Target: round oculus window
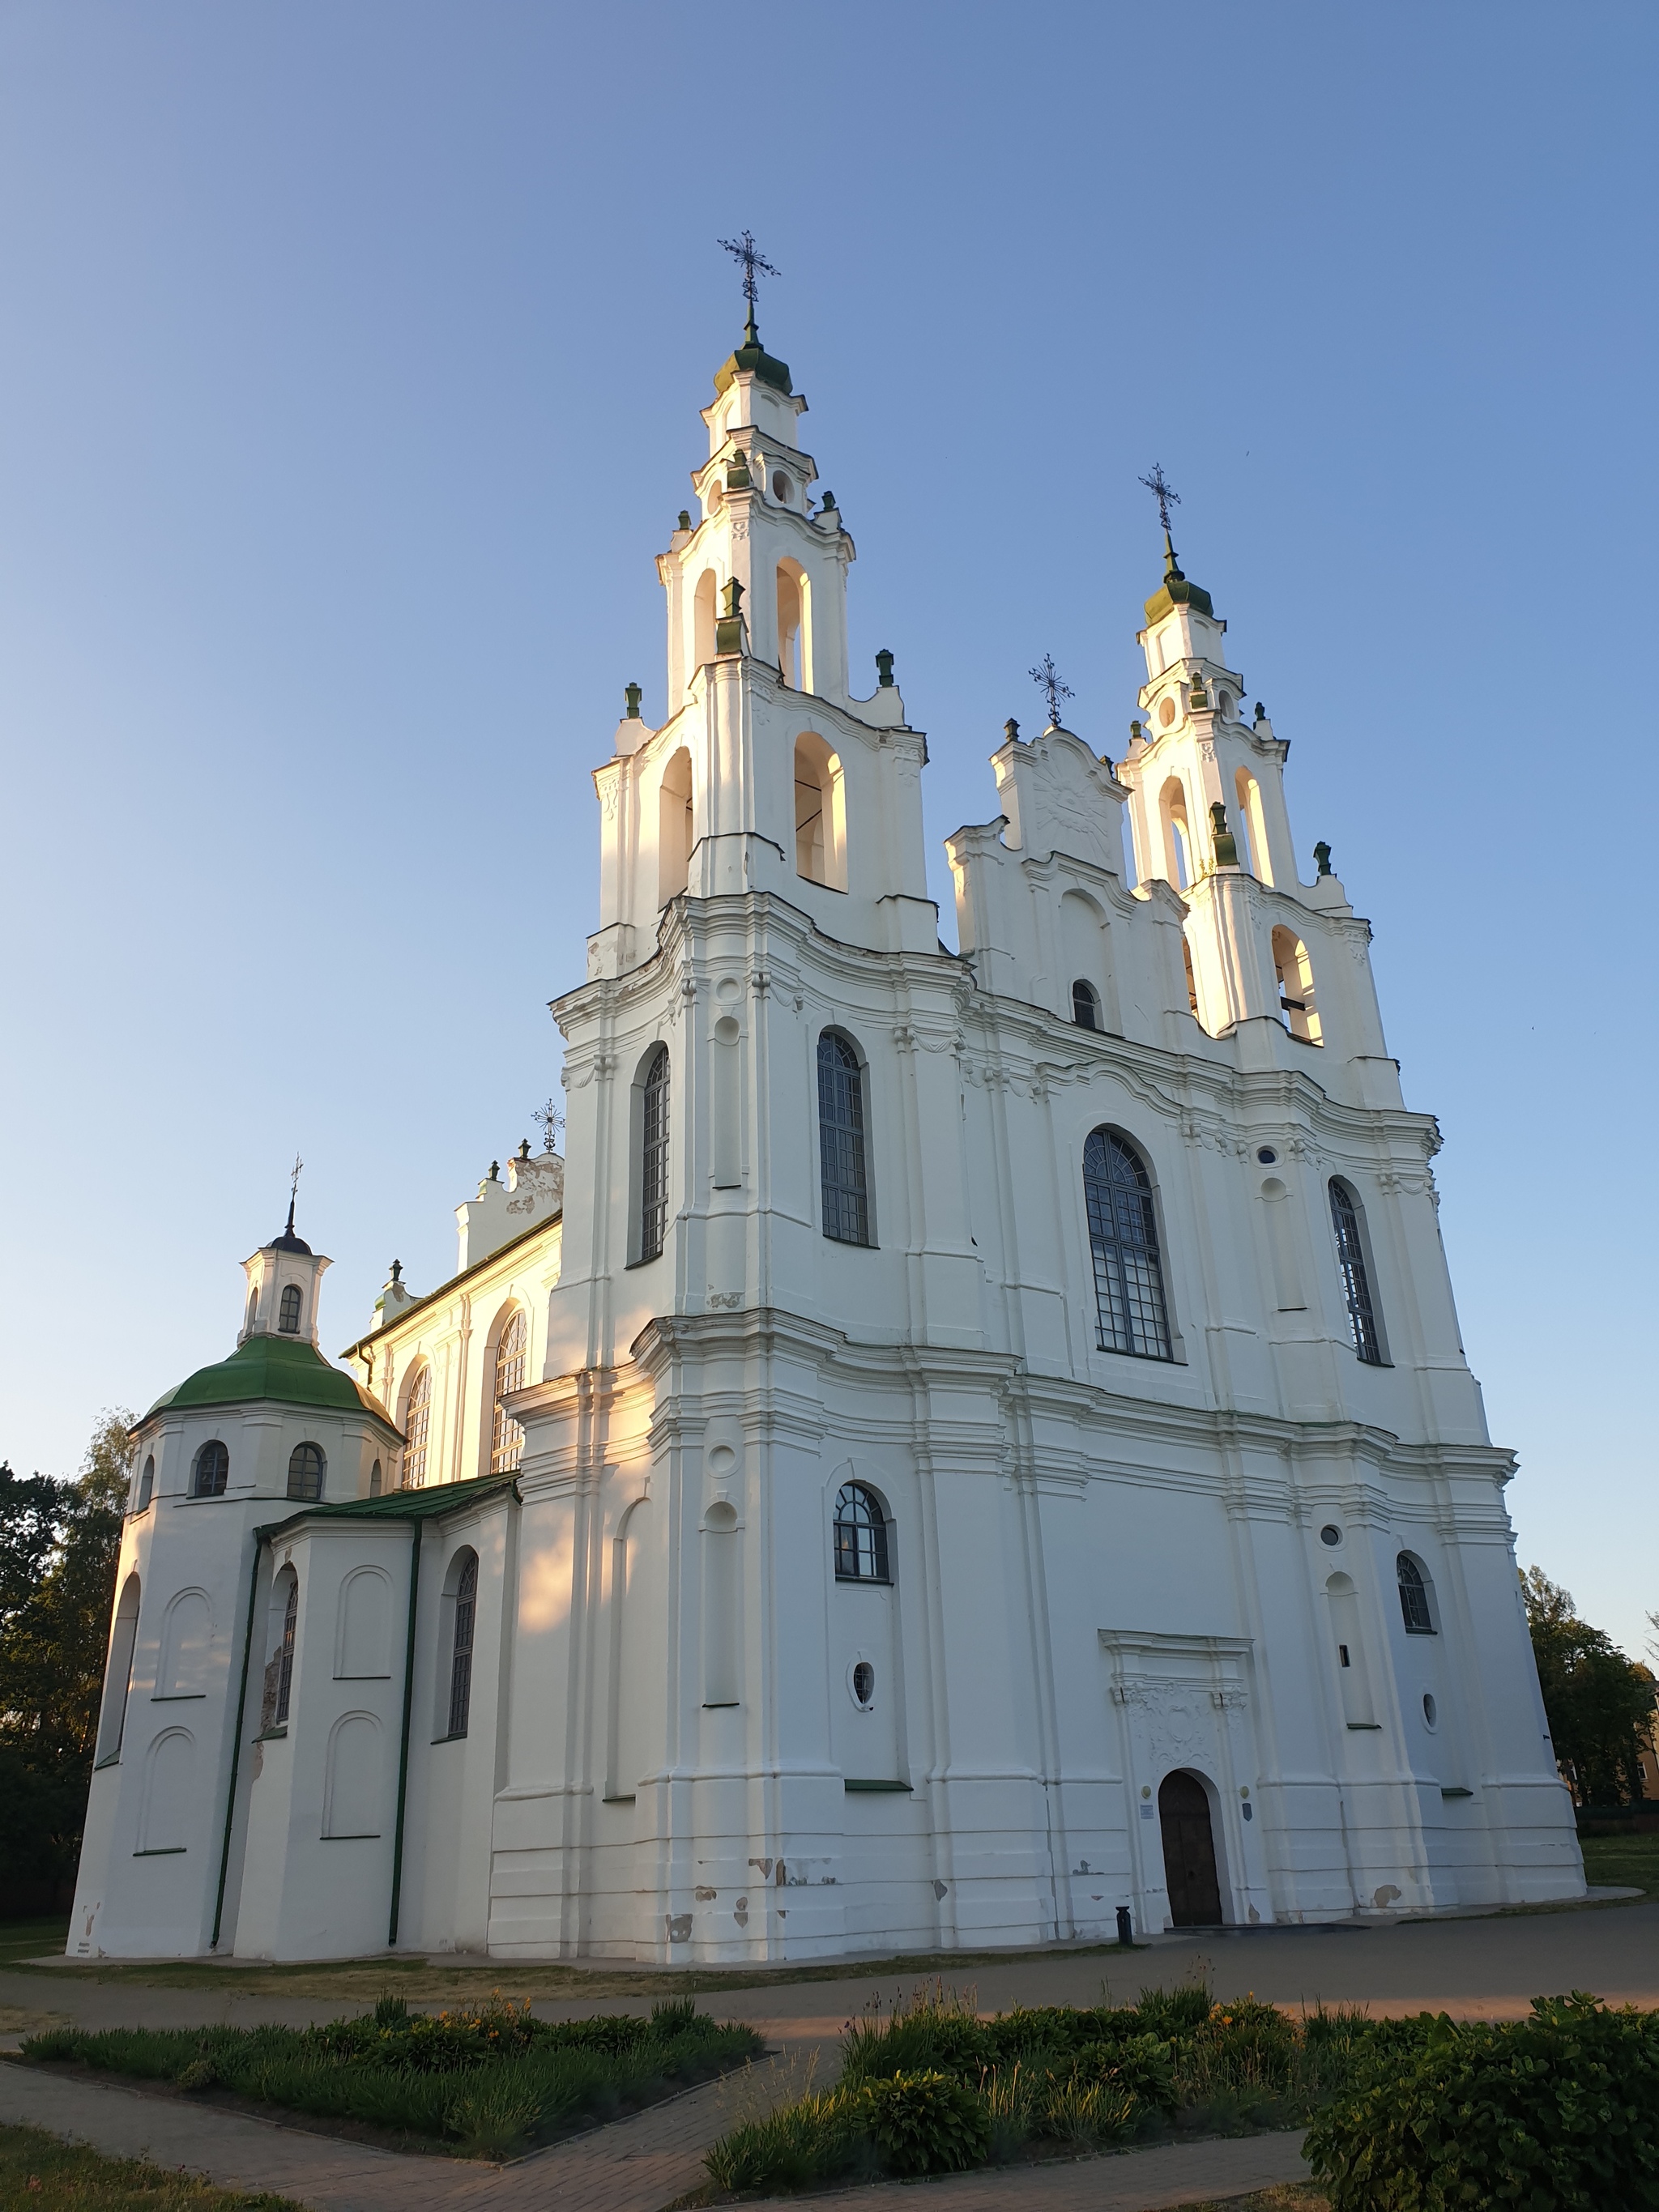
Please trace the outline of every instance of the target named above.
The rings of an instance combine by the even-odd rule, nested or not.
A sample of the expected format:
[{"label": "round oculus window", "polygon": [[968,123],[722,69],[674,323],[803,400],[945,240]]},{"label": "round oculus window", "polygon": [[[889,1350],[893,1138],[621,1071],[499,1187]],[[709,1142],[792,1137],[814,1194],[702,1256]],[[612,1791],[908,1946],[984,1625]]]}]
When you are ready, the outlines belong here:
[{"label": "round oculus window", "polygon": [[1258,1149],[1256,1156],[1258,1162],[1263,1165],[1271,1165],[1275,1164],[1278,1157],[1275,1150],[1270,1146],[1263,1146]]},{"label": "round oculus window", "polygon": [[852,1686],[856,1702],[862,1707],[867,1708],[872,1704],[875,1685],[875,1669],[868,1661],[860,1661],[854,1665],[852,1675]]},{"label": "round oculus window", "polygon": [[1158,713],[1160,723],[1166,727],[1171,725],[1176,718],[1176,708],[1173,697],[1166,696],[1160,704]]},{"label": "round oculus window", "polygon": [[1328,1547],[1334,1547],[1340,1544],[1342,1538],[1342,1531],[1336,1524],[1326,1523],[1320,1530],[1320,1540]]},{"label": "round oculus window", "polygon": [[781,503],[787,503],[789,499],[789,481],[781,471],[775,472],[772,480],[772,490],[775,499]]}]

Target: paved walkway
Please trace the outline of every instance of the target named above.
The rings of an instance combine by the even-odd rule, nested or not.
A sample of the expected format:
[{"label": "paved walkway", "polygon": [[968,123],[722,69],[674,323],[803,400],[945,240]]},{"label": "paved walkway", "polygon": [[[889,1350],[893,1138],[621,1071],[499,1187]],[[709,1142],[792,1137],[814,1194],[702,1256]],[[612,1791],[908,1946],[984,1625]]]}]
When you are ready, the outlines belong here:
[{"label": "paved walkway", "polygon": [[[702,2181],[702,2151],[735,2117],[734,2099],[752,2109],[796,2086],[784,2063],[766,2080],[709,2084],[670,2103],[501,2169],[439,2157],[394,2154],[113,2084],[90,2084],[0,2064],[0,2122],[32,2124],[113,2154],[145,2157],[165,2167],[186,2167],[229,2188],[279,2193],[320,2212],[657,2212]],[[1299,2132],[1148,2149],[1039,2169],[962,2175],[929,2185],[925,2198],[903,2201],[929,2212],[990,2212],[1011,2203],[1038,2212],[1146,2212],[1304,2178]],[[838,2194],[830,2202],[838,2209],[892,2204],[896,2185],[878,2185]]]}]

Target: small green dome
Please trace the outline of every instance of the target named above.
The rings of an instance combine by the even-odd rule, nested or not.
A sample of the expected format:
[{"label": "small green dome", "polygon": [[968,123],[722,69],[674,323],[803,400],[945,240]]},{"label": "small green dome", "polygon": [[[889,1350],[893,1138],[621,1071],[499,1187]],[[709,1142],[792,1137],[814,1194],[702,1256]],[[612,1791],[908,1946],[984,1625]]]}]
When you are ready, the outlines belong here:
[{"label": "small green dome", "polygon": [[1213,619],[1213,608],[1211,596],[1206,589],[1189,582],[1180,569],[1170,538],[1165,531],[1166,567],[1164,582],[1159,591],[1144,603],[1146,624],[1152,625],[1178,605],[1185,605]]},{"label": "small green dome", "polygon": [[751,316],[745,327],[743,344],[734,351],[717,372],[714,381],[717,396],[726,392],[739,373],[751,373],[787,397],[793,392],[790,372],[787,364],[767,353],[760,343],[757,329]]},{"label": "small green dome", "polygon": [[198,1370],[156,1401],[149,1413],[192,1407],[209,1407],[265,1401],[354,1414],[367,1414],[397,1433],[384,1407],[353,1377],[327,1362],[307,1340],[257,1334],[247,1339],[228,1358]]}]

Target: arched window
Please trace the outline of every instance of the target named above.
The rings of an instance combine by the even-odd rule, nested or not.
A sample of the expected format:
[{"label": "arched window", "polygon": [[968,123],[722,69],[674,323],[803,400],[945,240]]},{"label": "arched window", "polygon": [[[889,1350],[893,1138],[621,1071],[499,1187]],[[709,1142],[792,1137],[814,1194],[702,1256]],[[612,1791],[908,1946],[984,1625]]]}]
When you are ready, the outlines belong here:
[{"label": "arched window", "polygon": [[375,1459],[371,1468],[368,1495],[372,1498],[377,1498],[382,1494],[383,1486],[383,1472],[381,1461]]},{"label": "arched window", "polygon": [[1098,994],[1092,985],[1085,980],[1079,979],[1071,987],[1074,1024],[1086,1030],[1098,1031],[1102,1027]]},{"label": "arched window", "polygon": [[404,1417],[404,1441],[402,1456],[401,1485],[406,1488],[423,1486],[426,1479],[431,1395],[431,1368],[423,1361],[418,1367],[409,1389]]},{"label": "arched window", "polygon": [[1408,1553],[1401,1552],[1397,1558],[1397,1579],[1404,1626],[1407,1633],[1431,1635],[1437,1632],[1431,1613],[1425,1577],[1417,1561]]},{"label": "arched window", "polygon": [[476,1553],[467,1552],[454,1589],[447,1729],[449,1737],[465,1736],[468,1732],[471,1687],[477,1604],[477,1563]]},{"label": "arched window", "polygon": [[150,1454],[146,1456],[138,1489],[137,1509],[141,1512],[148,1508],[153,1498],[155,1473],[155,1455]]},{"label": "arched window", "polygon": [[503,1400],[524,1386],[527,1349],[527,1319],[523,1307],[514,1309],[500,1335],[496,1352],[490,1468],[493,1474],[511,1472],[518,1468],[524,1443],[524,1431],[505,1409]]},{"label": "arched window", "polygon": [[689,750],[682,746],[672,754],[664,770],[659,794],[658,902],[660,907],[687,890],[693,838],[692,765]]},{"label": "arched window", "polygon": [[846,889],[845,808],[842,767],[838,757],[821,737],[808,732],[797,738],[794,757],[795,818],[797,872],[802,878],[839,890]]},{"label": "arched window", "polygon": [[793,560],[780,562],[776,574],[776,598],[779,670],[786,684],[798,690],[812,690],[810,619],[810,583],[805,571]]},{"label": "arched window", "polygon": [[1236,771],[1235,786],[1237,802],[1236,821],[1245,832],[1244,845],[1248,864],[1259,880],[1271,888],[1273,879],[1261,803],[1260,785],[1247,768],[1241,767]]},{"label": "arched window", "polygon": [[325,1466],[325,1455],[315,1443],[305,1442],[297,1445],[291,1454],[288,1468],[287,1495],[291,1499],[304,1502],[315,1502],[321,1498]]},{"label": "arched window", "polygon": [[280,1303],[279,1333],[294,1334],[299,1332],[301,1323],[301,1292],[298,1285],[290,1283],[283,1288]]},{"label": "arched window", "polygon": [[192,1494],[198,1498],[215,1497],[224,1494],[228,1484],[228,1449],[222,1441],[214,1440],[202,1445],[196,1456],[193,1469]]},{"label": "arched window", "polygon": [[823,1234],[833,1240],[866,1246],[870,1244],[863,1073],[857,1053],[848,1041],[832,1030],[823,1031],[818,1042],[818,1090]]},{"label": "arched window", "polygon": [[1291,1035],[1316,1045],[1322,1042],[1322,1026],[1316,1008],[1313,975],[1304,944],[1283,925],[1275,927],[1272,934],[1272,949],[1279,994],[1280,1010]]},{"label": "arched window", "polygon": [[276,1656],[274,1713],[274,1726],[285,1726],[289,1717],[291,1694],[297,1614],[297,1577],[289,1575],[283,1610],[280,1644]]},{"label": "arched window", "polygon": [[1352,1195],[1344,1182],[1332,1178],[1328,1190],[1336,1246],[1354,1346],[1358,1358],[1366,1364],[1383,1364],[1379,1328],[1369,1282],[1358,1210]]},{"label": "arched window", "polygon": [[1151,1182],[1143,1163],[1127,1140],[1102,1127],[1090,1133],[1084,1151],[1084,1182],[1096,1287],[1100,1348],[1142,1357],[1170,1360],[1172,1352]]},{"label": "arched window", "polygon": [[647,1066],[641,1085],[639,1243],[639,1257],[642,1262],[660,1255],[665,1238],[669,1189],[669,1054],[665,1044],[657,1046]]},{"label": "arched window", "polygon": [[1162,823],[1166,878],[1182,890],[1191,886],[1196,874],[1184,787],[1177,777],[1168,778],[1159,797]]},{"label": "arched window", "polygon": [[860,1483],[843,1485],[837,1495],[834,1521],[835,1572],[836,1580],[886,1582],[890,1580],[887,1525],[881,1506],[872,1492]]},{"label": "arched window", "polygon": [[688,681],[703,665],[715,659],[717,580],[714,570],[708,569],[702,574],[696,586],[694,599],[694,645],[691,665],[687,673]]}]

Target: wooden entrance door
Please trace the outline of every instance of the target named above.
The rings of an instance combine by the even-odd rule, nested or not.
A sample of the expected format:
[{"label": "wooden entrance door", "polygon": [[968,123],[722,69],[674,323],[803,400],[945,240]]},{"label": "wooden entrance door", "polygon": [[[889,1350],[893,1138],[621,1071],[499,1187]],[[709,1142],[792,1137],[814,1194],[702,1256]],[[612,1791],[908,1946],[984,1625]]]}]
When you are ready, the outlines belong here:
[{"label": "wooden entrance door", "polygon": [[1167,1887],[1173,1924],[1176,1927],[1217,1926],[1222,1920],[1217,1864],[1208,1799],[1201,1784],[1192,1775],[1177,1771],[1168,1775],[1159,1789],[1158,1798]]}]

